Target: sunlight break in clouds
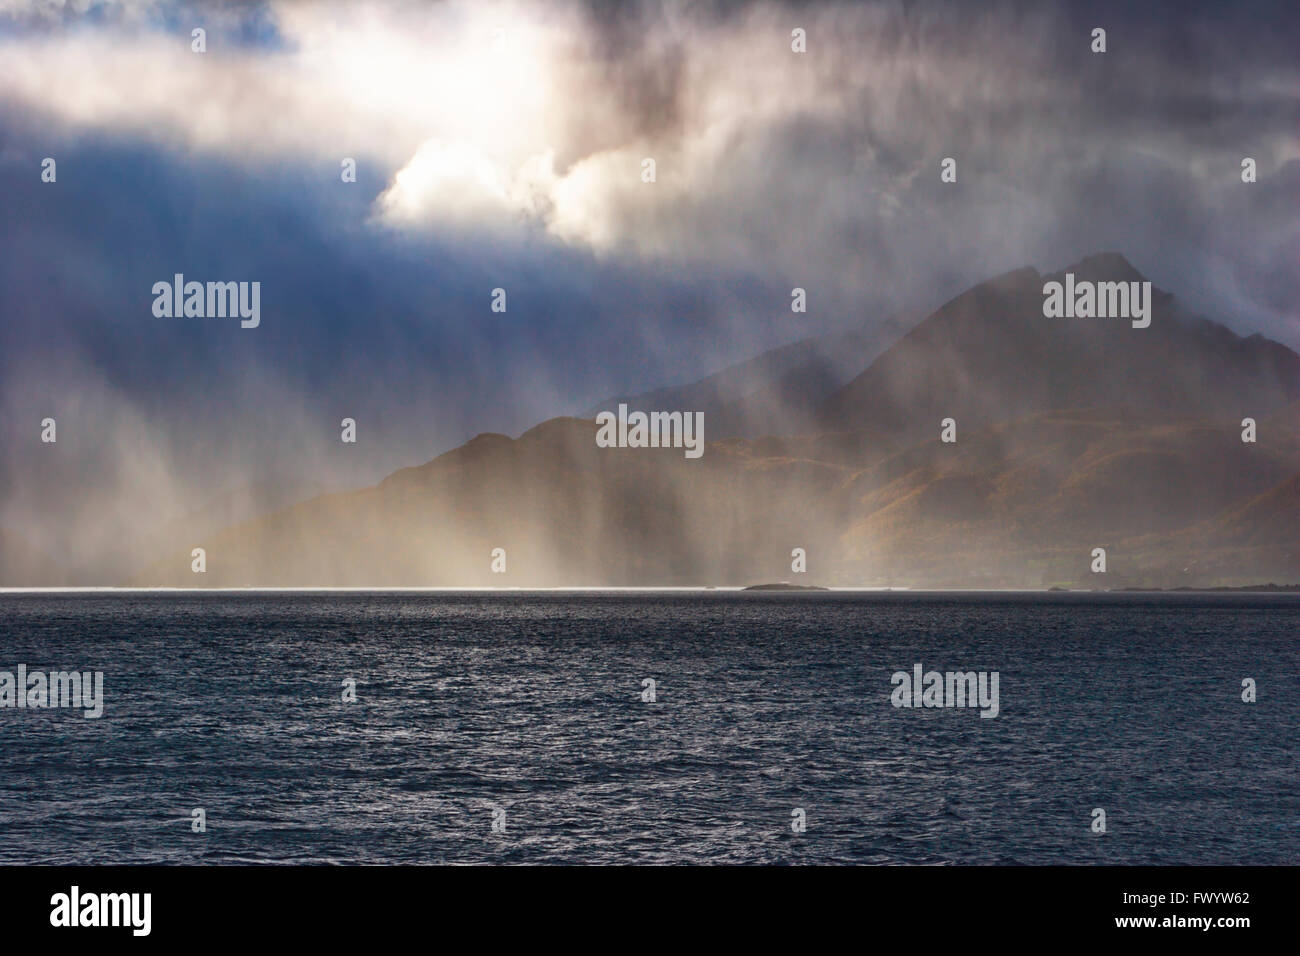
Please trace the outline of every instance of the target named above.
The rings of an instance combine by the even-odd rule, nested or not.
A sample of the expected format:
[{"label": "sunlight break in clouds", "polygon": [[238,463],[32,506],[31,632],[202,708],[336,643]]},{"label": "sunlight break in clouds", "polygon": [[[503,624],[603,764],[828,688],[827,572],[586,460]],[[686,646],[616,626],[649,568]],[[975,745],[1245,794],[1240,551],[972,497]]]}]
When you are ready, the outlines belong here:
[{"label": "sunlight break in clouds", "polygon": [[[374,210],[381,220],[397,226],[538,223],[576,242],[611,238],[598,199],[612,187],[588,165],[555,171],[556,149],[571,154],[584,126],[626,131],[628,118],[618,116],[577,38],[585,35],[578,8],[566,6],[549,13],[538,7],[473,3],[439,4],[276,4],[272,9],[283,50],[232,45],[213,35],[204,54],[191,52],[188,36],[149,30],[142,25],[152,4],[132,5],[110,28],[65,30],[7,42],[0,63],[0,94],[73,127],[132,132],[175,148],[215,153],[240,162],[307,155],[353,156],[382,167],[391,181]],[[37,3],[37,12],[75,8]]]},{"label": "sunlight break in clouds", "polygon": [[[0,65],[0,94],[71,126],[132,132],[175,148],[215,153],[242,162],[307,155],[354,156],[383,167],[389,186],[375,202],[377,220],[407,229],[448,224],[498,228],[528,223],[566,241],[607,250],[622,245],[646,254],[741,258],[751,254],[747,227],[728,207],[727,196],[750,206],[757,195],[774,195],[766,157],[788,123],[838,119],[859,106],[870,83],[889,99],[917,75],[917,66],[876,58],[869,68],[833,45],[837,19],[850,16],[856,27],[870,29],[881,13],[831,8],[797,22],[823,21],[818,57],[796,57],[788,48],[793,14],[774,7],[758,7],[726,22],[688,21],[667,10],[651,15],[636,36],[610,42],[577,5],[452,4],[287,4],[270,7],[283,48],[263,49],[210,38],[206,54],[191,53],[187,36],[142,27],[153,4],[134,5],[110,27],[67,30],[7,43]],[[794,206],[815,216],[837,207],[819,195],[828,171],[814,167],[785,185],[780,222]],[[866,207],[850,204],[841,217],[895,207],[887,176],[862,187]],[[660,173],[652,188],[638,176],[644,157],[655,158]]]}]

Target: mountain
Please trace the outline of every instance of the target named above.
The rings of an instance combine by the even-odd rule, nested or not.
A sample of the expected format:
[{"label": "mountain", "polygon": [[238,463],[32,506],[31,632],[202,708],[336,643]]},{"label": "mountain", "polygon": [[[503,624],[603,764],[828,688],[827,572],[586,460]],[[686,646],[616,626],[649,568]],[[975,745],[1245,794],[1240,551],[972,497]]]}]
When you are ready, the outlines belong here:
[{"label": "mountain", "polygon": [[704,411],[710,438],[801,434],[815,428],[817,410],[823,402],[854,377],[907,328],[905,319],[892,319],[869,328],[805,339],[764,353],[694,382],[631,395],[612,397],[580,413],[577,417],[591,419],[603,410],[616,410],[620,402],[632,409]]},{"label": "mountain", "polygon": [[1028,267],[985,282],[954,298],[914,328],[820,406],[818,420],[823,430],[849,430],[867,425],[905,440],[919,440],[938,434],[940,420],[953,417],[959,430],[1051,411],[1125,405],[1149,421],[1171,421],[1223,416],[1260,418],[1300,398],[1300,355],[1258,334],[1242,338],[1222,325],[1186,314],[1168,293],[1152,288],[1151,326],[1135,329],[1127,318],[1046,318],[1043,313],[1045,281],[1063,282],[1067,271],[1079,282],[1143,282],[1145,278],[1118,253],[1095,255],[1048,277]]},{"label": "mountain", "polygon": [[[1071,272],[1077,281],[1145,281],[1122,256],[1103,253],[1048,277],[1026,268],[977,285],[928,316],[837,389],[822,347],[802,343],[687,386],[626,401],[642,409],[689,409],[706,401],[735,412],[732,425],[764,436],[720,438],[706,408],[708,450],[697,460],[674,448],[600,448],[595,422],[577,418],[550,419],[515,439],[488,433],[423,465],[398,471],[371,489],[321,496],[202,537],[208,571],[192,574],[188,550],[167,554],[136,583],[181,585],[482,586],[735,585],[777,580],[840,586],[1027,587],[1213,586],[1300,580],[1297,534],[1300,497],[1300,356],[1278,344],[1184,313],[1170,294],[1154,291],[1151,327],[1134,329],[1127,319],[1056,319],[1043,316],[1043,284]],[[777,393],[793,396],[791,413],[765,423],[759,411]],[[798,547],[807,553],[807,580],[792,578],[791,554]],[[957,419],[956,441],[940,441],[940,419]],[[1242,442],[1242,417],[1257,422],[1257,442]],[[1091,571],[1097,547],[1106,551],[1106,573]],[[505,550],[505,573],[490,568],[497,547]]]},{"label": "mountain", "polygon": [[[207,573],[191,574],[188,551],[169,556],[136,583],[181,586],[487,586],[736,585],[791,578],[791,550],[807,551],[808,583],[869,586],[1136,586],[1217,585],[1300,578],[1293,537],[1277,529],[1295,526],[1295,476],[1300,473],[1300,447],[1293,441],[1262,448],[1242,444],[1233,421],[1170,425],[1135,423],[1131,409],[1043,415],[980,430],[951,445],[935,440],[905,449],[865,443],[856,455],[833,462],[799,457],[798,450],[734,439],[711,443],[702,459],[688,461],[678,449],[598,449],[593,421],[553,419],[515,439],[487,434],[424,465],[400,471],[371,489],[319,498],[205,538]],[[1104,578],[1088,571],[1093,547],[1106,547],[1110,566]],[[1238,566],[1214,556],[1251,547],[1251,562]],[[506,549],[506,573],[494,574],[489,567],[493,548]],[[1184,571],[1200,561],[1215,577],[1193,579]]]}]

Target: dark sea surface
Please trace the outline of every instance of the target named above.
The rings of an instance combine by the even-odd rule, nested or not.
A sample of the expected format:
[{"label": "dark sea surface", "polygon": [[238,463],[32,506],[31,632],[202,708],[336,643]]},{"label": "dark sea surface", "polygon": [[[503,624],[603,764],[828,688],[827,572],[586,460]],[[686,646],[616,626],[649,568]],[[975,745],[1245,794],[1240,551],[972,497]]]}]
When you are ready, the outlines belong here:
[{"label": "dark sea surface", "polygon": [[[0,670],[102,670],[105,716],[86,720],[79,710],[0,709],[0,863],[336,863],[561,862],[565,863],[1300,863],[1300,595],[1222,594],[1014,594],[643,592],[0,593]],[[928,669],[998,671],[1000,714],[987,720],[975,709],[900,709],[891,705],[893,672]],[[191,832],[191,810],[206,810],[207,832]],[[1258,702],[1240,699],[1246,676],[1258,682]],[[342,702],[342,681],[357,681],[358,703]],[[1105,835],[1091,832],[1094,807],[1108,815]],[[807,832],[791,831],[794,809],[806,811]],[[505,833],[491,831],[495,808],[505,809]],[[645,678],[656,681],[656,701],[641,700]]]}]

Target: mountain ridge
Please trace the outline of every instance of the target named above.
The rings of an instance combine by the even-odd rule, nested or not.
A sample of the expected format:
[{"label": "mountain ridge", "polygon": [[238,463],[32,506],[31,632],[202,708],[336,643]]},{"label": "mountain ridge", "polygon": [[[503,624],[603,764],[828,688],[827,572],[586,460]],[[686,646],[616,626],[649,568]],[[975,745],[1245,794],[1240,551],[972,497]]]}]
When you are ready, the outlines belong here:
[{"label": "mountain ridge", "polygon": [[[1048,275],[1026,266],[972,287],[926,317],[823,403],[811,434],[708,438],[705,456],[692,462],[673,449],[596,447],[596,422],[572,417],[547,419],[515,438],[488,432],[421,465],[400,469],[371,488],[313,499],[211,536],[207,573],[199,583],[182,554],[155,563],[136,583],[380,586],[741,585],[790,578],[792,549],[804,548],[810,576],[831,585],[1025,587],[1228,586],[1262,580],[1300,580],[1300,556],[1279,529],[1293,524],[1300,459],[1300,356],[1262,336],[1239,336],[1220,324],[1178,311],[1170,294],[1153,292],[1152,326],[1134,330],[1126,320],[1055,320],[1042,316],[1042,282],[1070,271],[1103,281],[1146,281],[1121,255],[1105,252]],[[1240,421],[1249,411],[1260,429],[1257,444],[1242,443]],[[1094,547],[1109,553],[1106,575],[1090,573]],[[956,441],[941,441],[940,418],[956,418]],[[1170,368],[1152,367],[1143,382],[1127,380],[1159,356]],[[507,555],[504,574],[490,569],[497,547]]]}]

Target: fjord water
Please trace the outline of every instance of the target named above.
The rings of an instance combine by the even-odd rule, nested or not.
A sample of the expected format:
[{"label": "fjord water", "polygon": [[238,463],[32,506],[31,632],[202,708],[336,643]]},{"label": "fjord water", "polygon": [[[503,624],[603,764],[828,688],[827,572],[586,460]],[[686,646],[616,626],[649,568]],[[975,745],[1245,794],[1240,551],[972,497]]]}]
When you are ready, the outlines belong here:
[{"label": "fjord water", "polygon": [[[1300,596],[1284,594],[1008,594],[653,592],[116,592],[0,594],[0,668],[103,670],[104,717],[86,720],[79,710],[0,709],[0,863],[470,862],[1246,863],[1295,863],[1300,857],[1297,729],[1300,725]],[[891,673],[924,669],[1000,672],[1000,714],[987,720],[975,709],[902,709],[891,706]],[[191,832],[191,810],[205,809],[207,832]],[[1246,676],[1258,682],[1258,702],[1240,699]],[[1106,811],[1107,833],[1091,832],[1093,808]],[[807,832],[791,831],[793,809],[806,810]],[[357,704],[340,699],[347,678],[357,681]],[[505,809],[505,833],[492,833],[493,809]],[[656,681],[656,701],[641,700],[646,677]]]}]

